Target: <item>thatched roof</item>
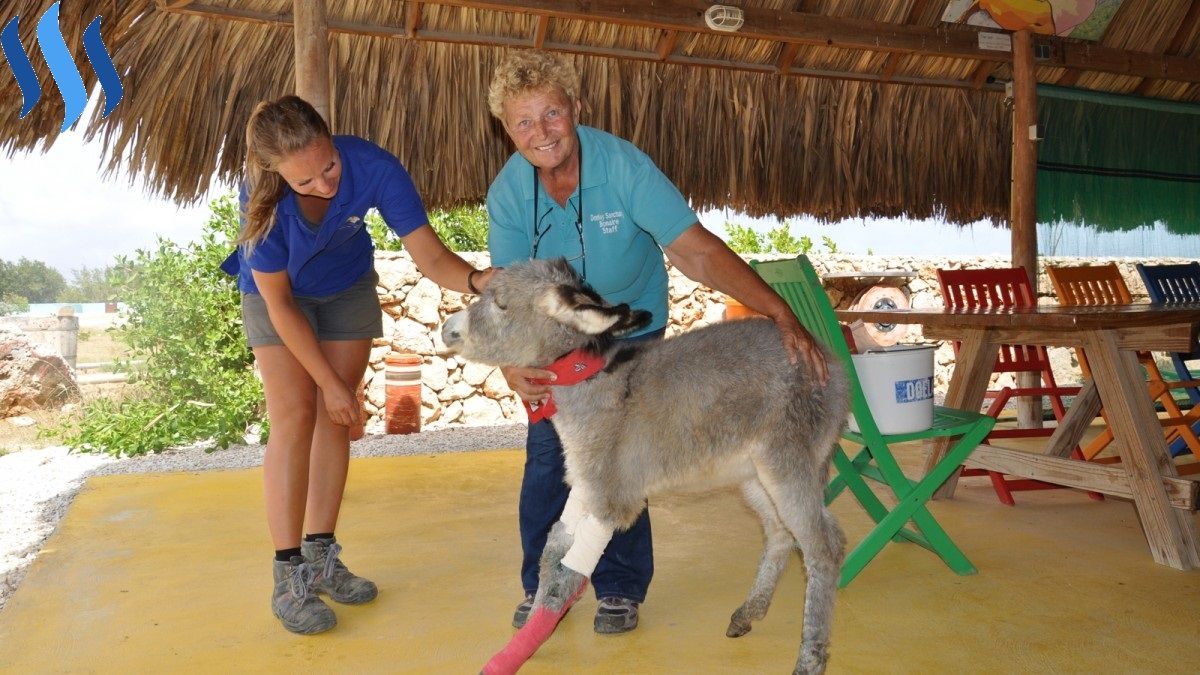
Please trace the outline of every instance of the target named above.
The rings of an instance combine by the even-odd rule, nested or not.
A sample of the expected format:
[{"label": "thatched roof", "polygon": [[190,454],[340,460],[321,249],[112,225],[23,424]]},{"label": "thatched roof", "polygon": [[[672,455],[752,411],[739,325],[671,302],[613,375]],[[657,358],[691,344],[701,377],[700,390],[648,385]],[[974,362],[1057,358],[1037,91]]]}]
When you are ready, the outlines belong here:
[{"label": "thatched roof", "polygon": [[[747,10],[747,25],[737,34],[708,31],[699,16],[707,2],[440,2],[345,0],[328,3],[334,130],[370,138],[401,156],[431,207],[478,200],[512,149],[484,103],[491,70],[508,47],[534,45],[572,52],[583,74],[584,123],[617,133],[645,149],[698,207],[728,206],[754,214],[810,213],[830,218],[869,214],[926,216],[938,210],[960,222],[988,216],[1004,221],[1008,210],[1010,118],[1000,81],[1010,78],[1009,55],[976,49],[975,27],[941,23],[945,0],[729,0]],[[124,167],[145,176],[164,194],[184,203],[202,197],[213,175],[232,181],[239,175],[243,154],[242,130],[254,102],[294,90],[291,0],[65,0],[61,12],[64,37],[82,64],[81,32],[96,15],[103,15],[103,36],[122,74],[125,96],[108,119],[81,120],[86,137],[103,139],[109,171]],[[1188,0],[1124,0],[1098,44],[1038,38],[1049,47],[1038,67],[1039,82],[1185,101],[1200,102],[1200,2]],[[44,149],[56,138],[64,110],[39,55],[31,50],[46,93],[27,119],[18,120],[20,95],[9,71],[0,67],[0,150]],[[50,0],[6,0],[0,20],[20,14],[22,42],[31,48],[37,19]]]}]

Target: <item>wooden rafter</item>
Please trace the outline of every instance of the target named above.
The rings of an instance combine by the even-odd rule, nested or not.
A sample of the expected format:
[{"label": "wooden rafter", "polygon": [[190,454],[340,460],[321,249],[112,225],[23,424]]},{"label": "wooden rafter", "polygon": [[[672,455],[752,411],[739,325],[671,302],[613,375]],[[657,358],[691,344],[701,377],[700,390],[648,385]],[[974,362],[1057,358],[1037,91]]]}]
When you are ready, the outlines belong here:
[{"label": "wooden rafter", "polygon": [[[976,30],[959,26],[921,27],[807,13],[744,8],[745,24],[736,34],[739,38],[773,41],[788,44],[960,58],[1011,63],[1012,53],[979,48]],[[621,0],[576,0],[568,2],[544,0],[516,0],[505,3],[475,0],[429,0],[431,4],[650,28],[667,31],[715,34],[705,26],[702,15],[708,4],[705,0],[677,0],[652,2]],[[1038,65],[1200,83],[1200,60],[1142,53],[1093,45],[1053,40],[1052,56]],[[884,82],[880,74],[792,68],[782,72],[776,65],[739,61],[697,58],[672,53],[663,58],[658,51],[643,51],[547,42],[541,48],[565,52],[748,71]],[[437,31],[421,31],[409,36],[407,28],[342,21],[329,21],[329,31],[374,36],[490,46],[534,47],[532,39]],[[288,26],[292,19],[287,13],[270,14],[192,2],[182,7],[162,8],[174,13]],[[891,81],[896,83],[972,88],[977,84],[968,80],[942,80],[892,76]]]},{"label": "wooden rafter", "polygon": [[995,70],[997,63],[986,61],[982,61],[975,68],[970,77],[971,82],[973,87],[980,90],[986,83],[991,74]]},{"label": "wooden rafter", "polygon": [[[1192,34],[1200,23],[1200,0],[1192,0],[1188,9],[1165,52],[1166,55],[1178,55],[1182,50],[1188,36]],[[1139,96],[1145,96],[1156,80],[1153,78],[1144,78],[1135,89],[1133,93]]]},{"label": "wooden rafter", "polygon": [[420,3],[414,0],[410,0],[407,4],[405,10],[405,26],[404,31],[407,38],[415,38],[421,26],[421,10]]},{"label": "wooden rafter", "polygon": [[544,47],[549,28],[550,16],[542,15],[538,17],[532,44],[534,47],[540,49]]},{"label": "wooden rafter", "polygon": [[[928,28],[853,18],[744,7],[745,23],[736,33],[739,38],[768,40],[849,49],[1011,62],[1012,53],[979,48],[976,28],[971,27],[943,25]],[[626,0],[577,0],[570,2],[550,0],[515,0],[505,3],[480,0],[437,0],[437,4],[513,13],[548,14],[557,18],[600,22],[643,27],[710,33],[703,21],[703,12],[711,4],[706,0],[666,0],[650,3]],[[1038,62],[1043,66],[1084,70],[1194,82],[1200,82],[1200,60],[1152,54],[1051,38],[1052,58]]]},{"label": "wooden rafter", "polygon": [[678,40],[678,31],[670,30],[662,32],[656,46],[656,50],[659,60],[666,60],[673,52]]},{"label": "wooden rafter", "polygon": [[[890,81],[898,68],[901,61],[904,57],[899,53],[891,53],[887,58],[881,73],[881,77],[883,81]],[[912,23],[915,18],[923,15],[926,8],[930,5],[932,0],[913,0],[905,17],[903,23],[907,25]]]},{"label": "wooden rafter", "polygon": [[791,68],[799,49],[799,45],[794,43],[786,43],[782,45],[777,62],[777,69],[780,74],[788,74]]}]

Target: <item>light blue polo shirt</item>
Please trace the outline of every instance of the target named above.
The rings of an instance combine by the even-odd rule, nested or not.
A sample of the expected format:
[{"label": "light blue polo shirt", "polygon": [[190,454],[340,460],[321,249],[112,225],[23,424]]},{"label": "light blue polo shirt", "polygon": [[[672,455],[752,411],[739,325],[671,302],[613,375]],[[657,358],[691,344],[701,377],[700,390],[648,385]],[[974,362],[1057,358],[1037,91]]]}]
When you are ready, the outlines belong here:
[{"label": "light blue polo shirt", "polygon": [[[401,238],[428,222],[425,208],[408,173],[396,157],[373,143],[355,136],[333,136],[333,143],[341,158],[342,170],[339,186],[318,228],[314,231],[300,213],[295,193],[288,186],[276,209],[276,220],[266,238],[254,248],[253,255],[247,260],[243,246],[220,266],[228,273],[239,275],[239,290],[248,293],[259,293],[250,271],[271,272],[287,270],[294,296],[328,296],[347,290],[373,266],[373,243],[365,227],[365,215],[370,208],[377,208],[388,226]],[[244,185],[240,197],[241,212],[245,209],[248,197]]]},{"label": "light blue polo shirt", "polygon": [[[585,279],[605,300],[614,304],[624,303],[653,313],[652,323],[634,336],[660,329],[667,324],[667,276],[661,248],[667,246],[699,219],[678,190],[646,155],[629,142],[602,131],[582,125],[576,127],[583,157],[581,183],[564,207],[558,205],[535,179],[534,168],[521,154],[515,152],[490,186],[486,203],[490,221],[488,241],[492,264],[501,267],[533,257],[534,239],[538,239],[537,259],[565,258]],[[582,252],[576,224],[582,190]],[[534,189],[538,189],[538,223],[535,231]]]}]

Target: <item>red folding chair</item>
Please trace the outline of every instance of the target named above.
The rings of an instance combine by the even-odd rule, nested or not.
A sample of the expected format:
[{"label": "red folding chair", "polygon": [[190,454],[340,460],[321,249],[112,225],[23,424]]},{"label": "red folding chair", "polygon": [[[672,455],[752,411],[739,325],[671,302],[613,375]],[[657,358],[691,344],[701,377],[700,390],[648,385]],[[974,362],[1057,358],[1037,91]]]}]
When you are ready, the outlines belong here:
[{"label": "red folding chair", "polygon": [[[939,269],[937,273],[945,304],[950,307],[983,308],[1031,307],[1036,305],[1036,299],[1024,268],[1006,268],[953,270]],[[1080,387],[1059,386],[1055,380],[1045,346],[1002,344],[992,373],[1039,373],[1043,386],[1037,387],[1006,386],[986,391],[985,400],[993,400],[985,414],[997,419],[1005,406],[1013,398],[1031,397],[1048,398],[1055,419],[1061,422],[1066,411],[1061,397],[1079,394]],[[1014,505],[1013,491],[1060,488],[1060,486],[1030,479],[1011,479],[997,472],[978,469],[963,469],[962,476],[989,476],[999,500],[1006,505]],[[1044,437],[1052,434],[1055,428],[1003,429],[995,427],[985,439]],[[1083,453],[1076,447],[1071,456],[1081,460]],[[1095,499],[1103,499],[1101,494],[1087,493]],[[959,343],[955,342],[953,346],[957,355]]]}]

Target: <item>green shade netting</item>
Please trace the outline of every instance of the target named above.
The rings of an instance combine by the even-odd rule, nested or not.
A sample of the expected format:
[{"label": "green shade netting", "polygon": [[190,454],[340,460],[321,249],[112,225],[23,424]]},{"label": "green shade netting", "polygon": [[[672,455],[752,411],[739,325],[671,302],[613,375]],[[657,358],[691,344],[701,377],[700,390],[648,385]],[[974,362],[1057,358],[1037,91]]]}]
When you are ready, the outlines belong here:
[{"label": "green shade netting", "polygon": [[1038,124],[1043,141],[1038,146],[1037,197],[1037,221],[1044,222],[1069,221],[1105,231],[1131,230],[1162,221],[1172,234],[1200,234],[1200,105],[1187,104],[1040,85],[1038,89]]}]

